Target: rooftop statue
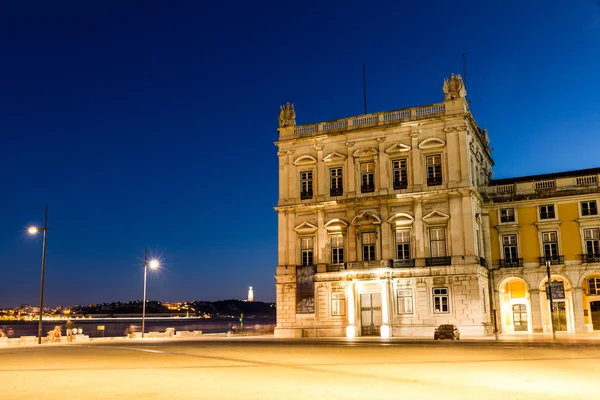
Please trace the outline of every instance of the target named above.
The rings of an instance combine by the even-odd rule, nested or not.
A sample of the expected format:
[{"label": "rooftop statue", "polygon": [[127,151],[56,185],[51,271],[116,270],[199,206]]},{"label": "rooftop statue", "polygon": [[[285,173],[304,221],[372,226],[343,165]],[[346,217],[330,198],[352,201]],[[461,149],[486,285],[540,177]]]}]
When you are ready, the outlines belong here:
[{"label": "rooftop statue", "polygon": [[279,122],[279,128],[295,126],[296,124],[295,119],[296,115],[293,103],[291,106],[289,102],[281,107],[280,105]]},{"label": "rooftop statue", "polygon": [[459,74],[451,74],[451,76],[445,79],[443,84],[444,100],[445,101],[453,100],[457,98],[465,98],[467,94],[462,78]]}]

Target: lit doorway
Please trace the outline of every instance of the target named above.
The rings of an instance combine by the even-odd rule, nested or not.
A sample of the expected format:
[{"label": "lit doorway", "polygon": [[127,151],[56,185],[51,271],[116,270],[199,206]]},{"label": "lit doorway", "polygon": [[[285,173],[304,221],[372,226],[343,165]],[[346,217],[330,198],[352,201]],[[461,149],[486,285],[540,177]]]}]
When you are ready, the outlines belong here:
[{"label": "lit doorway", "polygon": [[600,301],[592,301],[594,302],[590,302],[590,306],[591,318],[593,326],[593,330],[600,330]]},{"label": "lit doorway", "polygon": [[567,331],[567,325],[566,308],[564,300],[563,302],[554,302],[553,318],[554,330],[557,331]]},{"label": "lit doorway", "polygon": [[526,306],[525,304],[514,304],[512,307],[514,330],[515,332],[520,331],[528,331],[528,320]]},{"label": "lit doorway", "polygon": [[381,293],[364,293],[360,295],[361,323],[361,336],[380,336],[380,329],[382,322],[382,310]]}]

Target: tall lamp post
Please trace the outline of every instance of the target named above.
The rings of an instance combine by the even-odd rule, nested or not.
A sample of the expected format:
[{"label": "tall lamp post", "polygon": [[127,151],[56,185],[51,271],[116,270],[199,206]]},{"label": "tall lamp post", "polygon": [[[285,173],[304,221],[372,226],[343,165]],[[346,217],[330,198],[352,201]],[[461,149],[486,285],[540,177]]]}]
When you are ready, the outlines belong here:
[{"label": "tall lamp post", "polygon": [[554,315],[553,306],[553,300],[552,296],[551,279],[550,266],[551,262],[548,260],[546,260],[547,276],[548,281],[547,286],[547,294],[549,299],[550,307],[550,325],[552,330],[553,340],[557,339],[556,338],[556,332],[553,319]]},{"label": "tall lamp post", "polygon": [[41,275],[40,298],[38,330],[38,344],[41,344],[42,332],[43,305],[44,290],[45,270],[46,248],[46,234],[48,230],[51,230],[47,227],[48,213],[48,204],[46,204],[45,213],[44,224],[43,228],[33,226],[28,229],[29,234],[35,234],[41,231],[43,232],[42,262],[41,265]]},{"label": "tall lamp post", "polygon": [[146,298],[147,276],[147,268],[155,269],[159,267],[159,263],[157,259],[147,260],[147,250],[146,248],[144,258],[144,282],[143,299],[142,322],[142,338],[144,338],[145,326],[145,320]]}]

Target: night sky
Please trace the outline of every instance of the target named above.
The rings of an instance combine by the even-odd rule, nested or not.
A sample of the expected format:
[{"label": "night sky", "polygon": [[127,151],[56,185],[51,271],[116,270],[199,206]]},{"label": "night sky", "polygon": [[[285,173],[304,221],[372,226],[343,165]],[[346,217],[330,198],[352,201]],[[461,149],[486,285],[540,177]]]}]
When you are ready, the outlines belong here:
[{"label": "night sky", "polygon": [[280,105],[288,101],[295,103],[298,124],[341,118],[364,113],[362,67],[366,62],[369,112],[393,110],[443,101],[442,82],[450,73],[463,73],[463,53],[467,53],[467,89],[475,119],[490,132],[495,179],[600,166],[600,4],[599,0],[563,1],[440,1],[227,1],[53,1],[3,0],[0,7],[0,179],[0,308],[39,302],[41,235],[29,237],[26,227],[43,223],[45,203],[50,204],[45,301],[48,305],[141,300],[143,288],[143,256],[145,247],[162,261],[162,269],[148,275],[148,299],[164,301],[246,298],[248,285],[254,287],[256,301],[274,301],[277,236],[276,202],[278,193],[277,118]]}]

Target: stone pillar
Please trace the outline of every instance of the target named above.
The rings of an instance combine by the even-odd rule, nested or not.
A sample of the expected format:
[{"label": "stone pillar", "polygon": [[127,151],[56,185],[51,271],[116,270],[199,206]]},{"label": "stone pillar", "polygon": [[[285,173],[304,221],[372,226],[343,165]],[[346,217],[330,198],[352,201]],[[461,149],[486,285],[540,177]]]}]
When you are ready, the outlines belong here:
[{"label": "stone pillar", "polygon": [[457,127],[447,127],[443,130],[446,134],[446,142],[447,140],[445,162],[443,166],[443,171],[447,171],[446,173],[448,181],[448,188],[456,188],[460,180],[461,171],[460,170],[461,163],[460,162],[461,152],[459,148],[458,137],[456,131]]},{"label": "stone pillar", "polygon": [[347,251],[348,253],[345,259],[346,262],[352,262],[357,261],[357,233],[356,225],[350,224],[347,230]]},{"label": "stone pillar", "polygon": [[417,192],[422,190],[424,183],[426,179],[424,175],[422,166],[424,161],[422,156],[422,152],[418,146],[419,143],[418,138],[420,134],[420,129],[413,127],[411,131],[410,135],[412,139],[411,143],[412,151],[412,156],[408,159],[412,161],[412,165],[410,167],[409,174],[412,172],[413,191]]},{"label": "stone pillar", "polygon": [[329,180],[327,174],[327,168],[326,164],[323,160],[323,150],[324,146],[321,144],[316,144],[315,148],[317,151],[316,179],[316,194],[315,198],[319,201],[324,201],[329,194],[328,188]]},{"label": "stone pillar", "polygon": [[[424,242],[428,236],[424,229],[424,224],[422,219],[423,215],[423,203],[421,198],[414,198],[414,223],[413,230],[414,228],[413,236],[415,240],[415,253],[414,257],[417,261],[421,261],[425,256],[425,244]],[[419,266],[424,266],[424,260],[422,265]]]},{"label": "stone pillar", "polygon": [[298,179],[299,179],[298,174],[297,167],[293,163],[293,156],[295,152],[294,150],[287,151],[288,157],[288,167],[287,174],[288,180],[287,184],[288,188],[288,200],[294,199],[296,202],[300,202],[300,191]]},{"label": "stone pillar", "polygon": [[381,240],[380,243],[381,247],[380,248],[381,260],[389,260],[393,258],[390,253],[391,246],[390,244],[391,236],[391,232],[390,225],[388,221],[389,216],[388,211],[387,205],[383,205],[380,211],[381,213],[381,219],[382,221],[380,227]]},{"label": "stone pillar", "polygon": [[574,332],[586,332],[583,309],[583,304],[582,287],[573,287],[571,289],[573,310],[574,316]]},{"label": "stone pillar", "polygon": [[489,214],[486,210],[482,210],[482,223],[481,225],[483,237],[483,247],[484,255],[487,261],[488,269],[492,269],[493,264],[491,252],[490,226],[489,219]]},{"label": "stone pillar", "polygon": [[543,333],[542,314],[540,298],[540,289],[529,289],[530,299],[531,323],[531,332],[536,333]]},{"label": "stone pillar", "polygon": [[465,234],[462,216],[463,211],[462,206],[462,199],[460,194],[450,192],[449,195],[449,201],[450,217],[446,240],[447,240],[447,247],[448,255],[453,256],[453,264],[462,256],[461,264],[463,262],[465,254],[464,250],[464,236]]},{"label": "stone pillar", "polygon": [[348,324],[346,328],[346,337],[351,338],[356,337],[356,312],[357,306],[355,302],[355,297],[354,293],[355,287],[354,282],[349,282],[347,286],[347,296],[348,302],[347,300],[348,307],[347,305]]},{"label": "stone pillar", "polygon": [[326,272],[327,254],[327,232],[324,226],[324,210],[320,208],[317,212],[317,236],[315,241],[317,254],[316,260],[317,268],[317,272]]},{"label": "stone pillar", "polygon": [[384,145],[385,137],[383,136],[376,139],[379,144],[379,170],[378,168],[379,175],[378,180],[380,191],[378,192],[382,195],[386,195],[389,191],[390,181],[389,171],[388,173],[389,165],[389,155],[385,152]]},{"label": "stone pillar", "polygon": [[348,149],[348,156],[346,162],[346,169],[348,189],[347,190],[348,195],[354,195],[356,190],[355,179],[355,165],[353,153],[352,148],[354,146],[354,142],[348,141],[346,145]]},{"label": "stone pillar", "polygon": [[390,280],[386,278],[381,281],[382,305],[382,325],[380,329],[380,336],[383,338],[388,338],[392,336],[392,329],[390,323],[390,313],[391,307],[389,307],[389,288]]},{"label": "stone pillar", "polygon": [[288,157],[286,157],[287,153],[286,151],[280,151],[277,153],[279,160],[279,200],[280,204],[288,199],[288,180],[289,182],[288,175]]}]

